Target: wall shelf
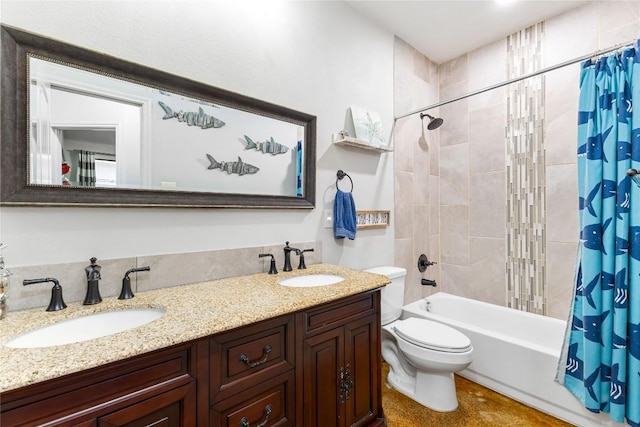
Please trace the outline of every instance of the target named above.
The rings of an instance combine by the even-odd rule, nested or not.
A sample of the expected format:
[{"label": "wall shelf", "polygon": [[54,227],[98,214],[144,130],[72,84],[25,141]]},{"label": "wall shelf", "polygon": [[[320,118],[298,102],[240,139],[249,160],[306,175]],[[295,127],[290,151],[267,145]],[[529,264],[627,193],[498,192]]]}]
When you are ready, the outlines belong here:
[{"label": "wall shelf", "polygon": [[394,147],[377,145],[373,145],[367,141],[346,136],[344,137],[340,137],[340,139],[334,139],[333,143],[337,145],[353,147],[363,149],[380,153],[392,152]]}]

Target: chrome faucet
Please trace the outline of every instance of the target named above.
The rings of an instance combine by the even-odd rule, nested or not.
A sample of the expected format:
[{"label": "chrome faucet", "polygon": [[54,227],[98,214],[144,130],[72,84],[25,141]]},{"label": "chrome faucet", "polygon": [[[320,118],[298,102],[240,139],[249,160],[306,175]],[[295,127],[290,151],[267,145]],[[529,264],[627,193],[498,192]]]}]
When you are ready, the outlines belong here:
[{"label": "chrome faucet", "polygon": [[297,253],[299,252],[299,249],[294,248],[289,246],[289,241],[286,241],[286,246],[283,248],[284,252],[284,264],[283,271],[288,272],[288,271],[292,271],[291,261],[290,256],[291,258],[291,252],[293,251]]},{"label": "chrome faucet", "polygon": [[91,264],[85,268],[85,272],[87,277],[87,292],[84,300],[83,305],[91,305],[96,304],[101,302],[102,300],[99,290],[99,282],[98,282],[101,278],[100,271],[102,267],[96,264],[97,258],[93,257],[90,260]]}]

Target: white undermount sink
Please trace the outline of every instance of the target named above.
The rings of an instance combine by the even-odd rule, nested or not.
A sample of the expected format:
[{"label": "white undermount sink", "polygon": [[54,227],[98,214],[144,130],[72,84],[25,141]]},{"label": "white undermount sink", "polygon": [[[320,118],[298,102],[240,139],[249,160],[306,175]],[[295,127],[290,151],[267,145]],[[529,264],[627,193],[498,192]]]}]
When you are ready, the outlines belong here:
[{"label": "white undermount sink", "polygon": [[85,341],[118,333],[138,327],[157,319],[165,315],[165,310],[149,308],[140,308],[125,310],[111,311],[84,316],[60,321],[17,336],[4,344],[6,347],[19,348],[38,348],[49,347]]},{"label": "white undermount sink", "polygon": [[308,275],[297,276],[281,280],[278,283],[281,285],[291,287],[308,287],[325,286],[335,284],[343,281],[344,277],[335,275],[327,274],[314,274]]}]

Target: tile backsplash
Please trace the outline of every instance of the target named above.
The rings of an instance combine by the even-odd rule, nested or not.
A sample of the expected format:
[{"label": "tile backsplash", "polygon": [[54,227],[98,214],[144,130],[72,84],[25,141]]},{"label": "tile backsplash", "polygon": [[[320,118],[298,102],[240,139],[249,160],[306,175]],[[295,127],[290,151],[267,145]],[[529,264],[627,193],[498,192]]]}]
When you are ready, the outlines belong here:
[{"label": "tile backsplash", "polygon": [[[278,271],[282,270],[284,263],[283,244],[278,245],[171,254],[145,256],[117,259],[98,259],[97,264],[102,267],[99,288],[102,297],[118,296],[120,292],[124,275],[131,268],[149,266],[151,271],[134,273],[130,275],[133,293],[181,285],[245,275],[269,272],[270,257],[258,258],[259,253],[272,253],[275,257]],[[47,306],[50,300],[52,283],[43,283],[26,286],[21,285],[24,279],[47,278],[57,278],[63,289],[63,297],[66,303],[83,301],[86,293],[87,281],[84,269],[90,264],[88,255],[87,261],[69,263],[22,267],[7,265],[12,274],[10,287],[7,291],[9,311],[14,311]],[[304,254],[306,265],[322,263],[322,251],[321,242],[291,242],[290,245],[299,249],[315,249]],[[298,257],[292,252],[291,264],[295,270],[298,265]]]}]

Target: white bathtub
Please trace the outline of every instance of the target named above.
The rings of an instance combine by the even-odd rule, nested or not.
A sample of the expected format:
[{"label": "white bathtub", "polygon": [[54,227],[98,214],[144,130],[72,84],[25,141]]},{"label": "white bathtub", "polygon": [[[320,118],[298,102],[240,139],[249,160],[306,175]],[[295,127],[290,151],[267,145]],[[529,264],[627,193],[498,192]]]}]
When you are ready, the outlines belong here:
[{"label": "white bathtub", "polygon": [[[625,426],[609,419],[608,414],[595,414],[583,408],[580,402],[561,385],[554,381],[558,361],[564,337],[565,321],[520,311],[439,292],[425,299],[419,300],[404,307],[402,317],[422,317],[452,326],[468,336],[474,348],[473,361],[468,368],[457,374],[539,410],[581,427],[612,426]],[[429,312],[426,311],[426,301],[429,301]]]}]

